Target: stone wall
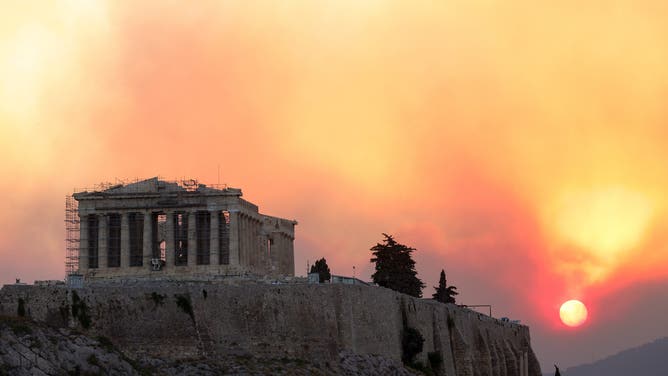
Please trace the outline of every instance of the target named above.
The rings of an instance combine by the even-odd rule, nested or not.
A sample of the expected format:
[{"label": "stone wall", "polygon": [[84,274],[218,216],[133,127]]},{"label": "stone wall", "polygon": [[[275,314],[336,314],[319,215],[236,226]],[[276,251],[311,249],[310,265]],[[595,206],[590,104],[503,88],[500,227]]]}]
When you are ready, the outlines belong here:
[{"label": "stone wall", "polygon": [[[540,367],[531,349],[529,327],[500,321],[470,310],[427,300],[413,298],[384,288],[353,285],[272,284],[232,279],[216,283],[196,282],[141,282],[126,284],[91,284],[82,289],[70,290],[61,286],[28,286],[6,285],[0,292],[0,315],[16,315],[19,297],[24,300],[26,314],[36,320],[56,325],[76,327],[110,338],[122,348],[137,354],[168,359],[191,359],[200,355],[213,359],[233,355],[252,355],[257,357],[302,359],[329,366],[336,364],[342,351],[376,355],[397,361],[402,360],[401,333],[405,325],[416,328],[425,339],[423,352],[416,359],[428,365],[428,353],[436,352],[443,360],[437,374],[483,376],[489,375],[520,376],[520,357],[528,357],[529,375],[540,375]],[[71,316],[74,292],[80,298],[90,319],[90,328],[84,329],[82,320]]]}]

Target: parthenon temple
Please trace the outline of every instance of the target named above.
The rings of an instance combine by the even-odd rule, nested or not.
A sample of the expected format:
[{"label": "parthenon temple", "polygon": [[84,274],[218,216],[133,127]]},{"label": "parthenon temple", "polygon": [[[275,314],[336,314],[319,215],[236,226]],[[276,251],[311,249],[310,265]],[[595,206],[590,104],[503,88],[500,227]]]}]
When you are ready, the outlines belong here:
[{"label": "parthenon temple", "polygon": [[241,189],[225,187],[210,187],[195,181],[167,182],[156,177],[128,184],[120,184],[104,189],[74,193],[73,197],[78,203],[79,232],[78,237],[77,273],[88,279],[127,277],[178,277],[252,274],[294,276],[294,229],[296,221],[260,214],[257,206],[241,198]]}]

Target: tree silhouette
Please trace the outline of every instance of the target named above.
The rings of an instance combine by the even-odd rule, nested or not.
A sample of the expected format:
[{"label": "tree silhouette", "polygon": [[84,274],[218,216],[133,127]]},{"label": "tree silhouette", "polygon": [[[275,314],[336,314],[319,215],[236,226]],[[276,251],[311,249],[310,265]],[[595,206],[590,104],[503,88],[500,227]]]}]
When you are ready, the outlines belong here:
[{"label": "tree silhouette", "polygon": [[319,273],[319,282],[322,283],[331,279],[331,274],[325,258],[321,258],[323,259],[318,260],[311,266],[310,273]]},{"label": "tree silhouette", "polygon": [[440,274],[439,285],[438,287],[434,287],[436,291],[433,295],[433,299],[443,303],[455,303],[455,295],[458,295],[457,288],[454,286],[447,286],[446,276],[443,268]]},{"label": "tree silhouette", "polygon": [[396,242],[391,235],[383,234],[385,238],[382,244],[378,242],[371,250],[374,257],[369,260],[375,264],[375,272],[372,276],[373,282],[380,286],[385,287],[416,297],[421,297],[424,285],[417,275],[415,268],[415,263],[410,255],[415,249]]}]

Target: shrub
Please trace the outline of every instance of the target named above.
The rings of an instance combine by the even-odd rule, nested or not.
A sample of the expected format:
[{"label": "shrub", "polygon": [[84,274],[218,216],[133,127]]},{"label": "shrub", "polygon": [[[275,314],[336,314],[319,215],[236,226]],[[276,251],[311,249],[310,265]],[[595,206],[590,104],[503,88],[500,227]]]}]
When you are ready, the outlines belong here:
[{"label": "shrub", "polygon": [[453,329],[455,326],[455,322],[453,318],[449,316],[447,318],[447,325],[449,330]]},{"label": "shrub", "polygon": [[32,334],[32,328],[25,324],[21,322],[11,322],[10,325],[12,330],[15,335],[20,336],[26,334]]},{"label": "shrub", "polygon": [[34,337],[30,339],[32,340],[31,341],[29,347],[32,349],[39,349],[42,347],[42,343],[41,342],[38,338]]},{"label": "shrub", "polygon": [[111,340],[108,338],[104,336],[99,336],[98,335],[97,340],[103,348],[110,352],[114,350],[114,346]]},{"label": "shrub", "polygon": [[19,298],[18,300],[18,304],[17,313],[19,317],[25,317],[25,302],[23,298]]},{"label": "shrub", "polygon": [[422,374],[428,376],[433,376],[434,374],[433,370],[430,368],[426,366],[421,362],[420,361],[416,361],[408,364],[406,365],[411,368],[418,371]]},{"label": "shrub", "polygon": [[59,310],[62,320],[65,325],[68,323],[69,319],[70,310],[70,306],[65,304],[62,304],[59,308]]},{"label": "shrub", "polygon": [[177,295],[176,298],[176,303],[179,308],[181,308],[184,313],[188,314],[193,321],[194,323],[194,314],[191,303],[190,299],[186,296],[182,295]]},{"label": "shrub", "polygon": [[79,311],[79,305],[81,301],[80,297],[78,295],[74,290],[72,293],[72,304],[71,309],[73,318],[74,317],[78,317]]},{"label": "shrub", "polygon": [[88,356],[87,361],[90,365],[96,366],[100,367],[99,361],[95,355],[96,354],[92,354]]},{"label": "shrub", "polygon": [[405,327],[402,334],[402,358],[403,362],[407,364],[412,362],[415,356],[421,352],[423,348],[424,338],[417,329],[410,327]]},{"label": "shrub", "polygon": [[435,351],[433,352],[429,352],[428,354],[428,358],[431,368],[434,370],[438,369],[441,365],[443,360],[441,355],[440,352]]},{"label": "shrub", "polygon": [[92,323],[91,318],[88,313],[88,308],[84,300],[80,299],[76,291],[72,291],[72,307],[71,305],[72,316],[78,320],[84,329],[89,329]]},{"label": "shrub", "polygon": [[0,376],[8,376],[13,374],[16,367],[9,366],[8,364],[3,363],[1,364],[0,365]]},{"label": "shrub", "polygon": [[81,369],[80,365],[76,365],[73,370],[68,371],[68,375],[77,376],[81,375]]},{"label": "shrub", "polygon": [[151,298],[157,308],[158,305],[163,305],[164,303],[165,295],[162,295],[155,292],[152,292],[151,294]]}]

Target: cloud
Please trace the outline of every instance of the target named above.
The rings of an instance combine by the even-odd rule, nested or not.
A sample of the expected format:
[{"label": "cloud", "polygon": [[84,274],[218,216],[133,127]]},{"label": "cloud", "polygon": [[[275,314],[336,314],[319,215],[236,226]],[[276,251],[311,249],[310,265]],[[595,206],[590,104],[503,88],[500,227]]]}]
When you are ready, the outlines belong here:
[{"label": "cloud", "polygon": [[[67,7],[14,5],[4,11],[0,28],[0,123],[0,192],[8,199],[0,203],[2,282],[12,282],[12,275],[62,277],[62,197],[76,188],[121,178],[160,176],[167,178],[195,177],[204,182],[220,182],[243,188],[245,197],[269,213],[297,219],[296,270],[301,274],[308,260],[326,257],[335,273],[371,276],[370,249],[386,231],[414,248],[419,274],[429,287],[436,284],[441,267],[460,289],[462,302],[491,303],[500,314],[521,318],[540,328],[540,333],[557,333],[557,305],[577,295],[596,304],[631,286],[665,280],[666,246],[666,135],[665,84],[668,77],[664,2],[621,2],[613,6],[599,2],[548,4],[521,1],[420,4],[342,1],[278,3],[260,6],[241,2],[203,2],[187,9],[175,3],[144,1],[139,4],[66,2]],[[607,232],[634,229],[618,249],[601,248],[624,231]],[[596,229],[598,244],[589,243],[588,228]],[[29,81],[20,77],[27,69],[36,71]],[[628,222],[633,213],[642,221]]]}]

